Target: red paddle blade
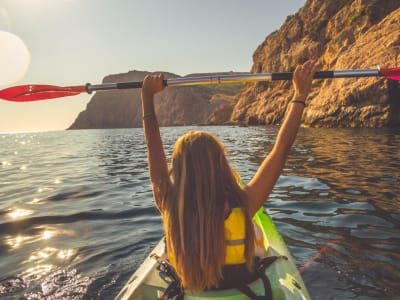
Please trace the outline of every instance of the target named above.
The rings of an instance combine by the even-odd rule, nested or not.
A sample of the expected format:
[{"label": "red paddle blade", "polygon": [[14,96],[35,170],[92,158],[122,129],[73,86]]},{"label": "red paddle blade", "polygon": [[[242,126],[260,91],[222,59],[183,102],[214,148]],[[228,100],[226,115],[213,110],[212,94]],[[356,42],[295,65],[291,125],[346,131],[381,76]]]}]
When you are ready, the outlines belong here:
[{"label": "red paddle blade", "polygon": [[380,71],[380,75],[385,77],[386,78],[392,79],[395,80],[400,81],[400,67],[393,67],[395,68],[391,68],[381,69]]},{"label": "red paddle blade", "polygon": [[35,101],[56,98],[76,95],[86,91],[86,86],[75,86],[63,87],[48,85],[21,85],[0,90],[0,98],[6,100],[16,102],[20,102]]}]

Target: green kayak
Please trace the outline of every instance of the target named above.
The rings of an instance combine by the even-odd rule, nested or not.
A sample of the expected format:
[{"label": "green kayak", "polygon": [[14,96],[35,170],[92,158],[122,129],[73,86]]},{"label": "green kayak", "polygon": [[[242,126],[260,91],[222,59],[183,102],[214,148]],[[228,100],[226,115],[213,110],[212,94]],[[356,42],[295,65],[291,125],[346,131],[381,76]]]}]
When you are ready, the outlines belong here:
[{"label": "green kayak", "polygon": [[[268,256],[284,256],[288,259],[278,259],[267,268],[265,272],[270,280],[272,289],[273,299],[310,299],[308,292],[285,243],[272,220],[262,207],[254,217],[254,221],[259,225],[263,232],[265,241],[268,246],[267,251]],[[165,251],[164,241],[161,240],[142,264],[115,298],[120,299],[153,300],[163,294],[168,285],[161,277],[157,268],[158,264],[157,257],[161,257]],[[199,294],[192,294],[186,293],[184,299],[219,299],[240,300],[249,298],[236,289],[226,289],[224,290],[217,290],[205,291]],[[249,286],[256,295],[264,295],[264,287],[261,278],[249,284]]]}]

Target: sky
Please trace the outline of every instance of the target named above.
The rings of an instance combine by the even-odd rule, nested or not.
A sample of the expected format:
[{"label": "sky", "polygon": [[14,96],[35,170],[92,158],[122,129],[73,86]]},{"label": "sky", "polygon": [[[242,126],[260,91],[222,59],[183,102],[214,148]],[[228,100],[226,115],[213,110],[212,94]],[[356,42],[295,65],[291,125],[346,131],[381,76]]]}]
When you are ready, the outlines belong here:
[{"label": "sky", "polygon": [[[23,84],[49,84],[63,86],[101,83],[102,79],[109,74],[125,73],[131,70],[153,71],[165,71],[181,75],[206,72],[224,72],[229,71],[246,72],[251,70],[253,53],[269,34],[278,29],[283,23],[288,15],[294,14],[305,4],[306,0],[167,0],[0,0],[0,89]],[[0,99],[0,132],[59,130],[67,129],[90,100],[91,95],[81,94],[77,96],[26,103],[9,102]]]}]

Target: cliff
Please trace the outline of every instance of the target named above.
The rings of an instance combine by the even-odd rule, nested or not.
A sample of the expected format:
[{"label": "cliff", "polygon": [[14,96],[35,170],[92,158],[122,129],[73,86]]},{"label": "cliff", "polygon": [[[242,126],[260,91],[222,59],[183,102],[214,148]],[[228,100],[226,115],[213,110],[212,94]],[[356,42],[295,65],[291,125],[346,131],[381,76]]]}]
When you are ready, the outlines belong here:
[{"label": "cliff", "polygon": [[[197,124],[222,124],[229,121],[234,106],[236,102],[236,96],[243,85],[241,84],[233,84],[221,86],[216,85],[202,86],[180,87],[168,87],[161,93],[156,95],[155,102],[155,107],[159,122],[163,126]],[[113,90],[95,93],[87,105],[86,110],[82,111],[69,129],[119,128],[123,128],[138,127],[142,126],[141,111],[140,89],[131,89],[129,90]],[[142,81],[149,72],[137,71],[132,71],[122,74],[109,75],[103,79],[103,83],[123,82],[132,81]],[[178,75],[164,72],[165,78],[170,78],[179,77]],[[196,74],[191,76],[199,76],[205,74]]]},{"label": "cliff", "polygon": [[[318,59],[322,70],[334,70],[355,69],[398,66],[400,59],[400,0],[308,0],[298,13],[288,17],[280,29],[267,36],[263,43],[254,51],[252,73],[293,71],[296,65],[310,58]],[[294,93],[290,81],[262,82],[231,86],[221,85],[183,87],[169,87],[156,98],[156,109],[161,125],[216,124],[235,123],[255,125],[280,123],[284,115],[287,105]],[[400,124],[400,88],[398,82],[375,77],[368,78],[315,80],[313,92],[306,101],[308,105],[303,116],[304,126],[321,127],[380,127]],[[141,113],[140,90],[119,90],[99,93],[94,95],[88,104],[86,110],[81,113],[69,129],[88,128],[141,127]],[[127,73],[107,76],[103,82],[141,81],[148,72],[132,71]],[[175,77],[179,75],[165,73],[165,77]]]},{"label": "cliff", "polygon": [[[294,70],[296,65],[310,58],[319,59],[322,70],[334,70],[398,66],[400,50],[400,0],[379,0],[308,0],[298,13],[288,18],[279,30],[269,35],[253,54],[252,72],[272,72]],[[324,127],[378,127],[400,123],[400,91],[398,82],[375,78],[360,78],[358,79],[336,79],[315,81],[315,87],[308,100],[308,107],[305,112],[303,121],[306,126]],[[294,94],[290,82],[268,83],[247,83],[239,95],[231,120],[251,124],[278,124],[282,119],[288,102]]]}]

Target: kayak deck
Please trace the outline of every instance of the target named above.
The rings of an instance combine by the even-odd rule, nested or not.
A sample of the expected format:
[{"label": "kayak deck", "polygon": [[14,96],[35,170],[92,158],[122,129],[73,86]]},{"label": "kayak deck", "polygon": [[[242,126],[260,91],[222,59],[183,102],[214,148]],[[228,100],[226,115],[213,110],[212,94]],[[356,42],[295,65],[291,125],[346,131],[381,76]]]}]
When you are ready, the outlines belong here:
[{"label": "kayak deck", "polygon": [[[272,289],[273,299],[310,299],[308,292],[284,241],[277,230],[275,225],[262,207],[254,217],[254,221],[259,225],[262,230],[264,236],[265,244],[268,245],[267,256],[284,256],[289,259],[278,259],[266,269],[266,273],[270,281]],[[163,291],[167,288],[168,284],[160,275],[157,269],[158,263],[157,258],[165,255],[165,245],[162,239],[129,280],[122,290],[118,294],[115,299],[122,300],[132,299],[139,300],[153,300],[162,295]],[[185,291],[185,299],[191,300],[210,299],[219,299],[240,300],[249,298],[236,289],[226,289],[224,290],[215,290],[205,291],[199,294],[194,295]],[[261,280],[259,279],[248,285],[256,295],[264,295],[264,287]]]}]

